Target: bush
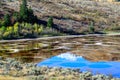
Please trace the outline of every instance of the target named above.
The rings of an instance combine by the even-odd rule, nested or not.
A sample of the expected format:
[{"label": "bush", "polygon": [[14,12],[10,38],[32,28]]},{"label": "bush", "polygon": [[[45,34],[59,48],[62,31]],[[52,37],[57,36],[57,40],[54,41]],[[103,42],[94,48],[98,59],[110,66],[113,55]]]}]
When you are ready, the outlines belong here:
[{"label": "bush", "polygon": [[89,31],[90,33],[94,33],[95,31],[95,29],[93,25],[93,22],[90,22]]},{"label": "bush", "polygon": [[[42,25],[36,24],[38,23],[30,24],[32,23],[23,22],[21,23],[17,22],[12,26],[4,26],[0,27],[0,37],[1,35],[0,39],[11,39],[26,38],[34,38],[38,37],[42,35],[42,36],[46,35],[50,36],[54,35],[53,36],[59,35],[63,35],[59,33],[51,28],[44,28],[44,26]],[[52,18],[49,19],[50,26],[51,26]],[[7,17],[8,19],[8,16]]]},{"label": "bush", "polygon": [[8,39],[12,38],[13,36],[13,27],[12,26],[8,26],[5,31],[3,35],[3,38]]},{"label": "bush", "polygon": [[33,26],[34,26],[34,32],[40,34],[43,30],[43,25],[39,25],[35,23]]},{"label": "bush", "polygon": [[6,29],[5,26],[2,26],[0,29],[0,38],[3,38],[3,35]]},{"label": "bush", "polygon": [[20,23],[16,22],[13,27],[14,31],[13,30],[14,36],[15,37],[19,37],[20,29],[19,28],[19,24]]},{"label": "bush", "polygon": [[42,33],[44,29],[43,30],[44,26],[43,25],[39,25],[37,34],[40,35],[42,34],[40,33]]},{"label": "bush", "polygon": [[48,28],[52,28],[53,24],[53,17],[49,17],[48,21],[47,22],[47,26]]}]

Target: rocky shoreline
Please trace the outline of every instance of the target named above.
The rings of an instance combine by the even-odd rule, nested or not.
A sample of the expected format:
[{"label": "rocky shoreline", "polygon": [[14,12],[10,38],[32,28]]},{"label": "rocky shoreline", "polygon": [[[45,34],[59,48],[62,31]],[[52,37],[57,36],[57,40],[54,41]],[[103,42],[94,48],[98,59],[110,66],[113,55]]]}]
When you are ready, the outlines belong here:
[{"label": "rocky shoreline", "polygon": [[[11,58],[6,58],[6,59],[2,57],[0,57],[0,79],[2,79],[1,75],[2,76],[7,76],[12,77],[13,80],[23,80],[18,78],[24,78],[24,80],[120,80],[120,79],[111,77],[112,76],[107,76],[100,74],[94,75],[90,72],[80,72],[80,69],[71,69],[67,68],[53,67],[49,67],[45,66],[41,67],[37,67],[36,63],[24,63],[20,62],[15,59]],[[4,80],[10,79],[8,78]],[[19,79],[14,79],[17,78]]]}]

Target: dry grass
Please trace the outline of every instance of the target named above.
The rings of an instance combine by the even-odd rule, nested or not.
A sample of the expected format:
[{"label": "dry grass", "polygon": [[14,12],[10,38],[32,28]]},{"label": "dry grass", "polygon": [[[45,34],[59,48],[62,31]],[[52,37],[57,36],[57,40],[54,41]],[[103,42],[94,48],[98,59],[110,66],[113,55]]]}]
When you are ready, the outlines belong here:
[{"label": "dry grass", "polygon": [[0,75],[0,80],[29,80],[27,78],[23,77],[14,77],[8,76],[4,75],[6,76]]},{"label": "dry grass", "polygon": [[[47,16],[54,16],[54,23],[60,26],[60,27],[69,28],[74,29],[72,30],[79,32],[83,32],[87,30],[85,29],[88,29],[90,21],[94,21],[95,25],[94,23],[95,29],[96,31],[100,31],[106,28],[109,30],[115,23],[118,26],[120,26],[120,10],[120,6],[119,2],[110,3],[106,2],[98,2],[90,0],[42,0],[38,2],[36,0],[28,2],[30,3],[27,4],[32,7],[32,8],[35,12],[35,13],[40,19],[47,20]],[[19,4],[21,4],[18,1],[14,2],[7,2],[7,5],[4,6],[7,7],[16,11],[20,10],[19,9]]]}]

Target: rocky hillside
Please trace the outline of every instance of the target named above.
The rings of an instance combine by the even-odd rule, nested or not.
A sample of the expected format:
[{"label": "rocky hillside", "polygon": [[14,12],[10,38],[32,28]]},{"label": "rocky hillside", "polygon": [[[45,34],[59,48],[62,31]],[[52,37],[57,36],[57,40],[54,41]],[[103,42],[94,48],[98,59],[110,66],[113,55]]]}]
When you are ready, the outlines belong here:
[{"label": "rocky hillside", "polygon": [[[111,30],[115,30],[115,31],[120,29],[120,6],[118,2],[118,4],[114,3],[102,2],[98,2],[90,0],[33,0],[29,0],[29,2],[28,6],[29,6],[34,10],[36,15],[40,18],[39,19],[47,21],[48,16],[53,16],[54,18],[54,23],[58,26],[66,30],[73,30],[77,32],[83,33],[87,33],[90,25],[92,25],[89,23],[91,22],[95,23],[91,26],[94,26],[95,27],[95,31]],[[1,14],[1,13],[6,11],[11,13],[14,11],[12,10],[17,11],[19,10],[19,6],[20,2],[16,0],[12,0],[11,2],[4,2],[4,4],[0,10],[0,16]],[[4,0],[6,1],[8,0]]]}]

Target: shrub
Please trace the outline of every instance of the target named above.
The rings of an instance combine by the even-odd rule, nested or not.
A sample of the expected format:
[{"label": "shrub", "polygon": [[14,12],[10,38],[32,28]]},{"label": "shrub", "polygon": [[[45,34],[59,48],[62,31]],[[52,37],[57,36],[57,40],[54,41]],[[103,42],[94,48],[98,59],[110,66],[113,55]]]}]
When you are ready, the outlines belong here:
[{"label": "shrub", "polygon": [[13,34],[13,27],[12,26],[8,26],[5,31],[3,35],[3,38],[8,39],[12,38]]},{"label": "shrub", "polygon": [[47,22],[47,26],[48,28],[52,28],[53,24],[53,17],[49,17],[48,21]]},{"label": "shrub", "polygon": [[[58,32],[53,31],[53,29],[49,28],[44,28],[44,26],[42,25],[36,24],[38,23],[30,24],[32,23],[23,22],[21,23],[17,22],[12,26],[4,26],[0,27],[0,37],[1,35],[0,39],[10,39],[25,38],[34,38],[39,36],[43,34],[46,35],[47,34],[51,36],[53,35],[57,35],[58,34],[59,36]],[[51,19],[50,22],[51,24]]]},{"label": "shrub", "polygon": [[33,26],[34,26],[35,33],[36,32],[38,32],[39,26],[39,25],[35,23]]},{"label": "shrub", "polygon": [[36,33],[40,34],[43,30],[43,25],[39,25],[38,32]]},{"label": "shrub", "polygon": [[2,26],[0,29],[0,38],[3,38],[3,35],[6,29],[5,26]]},{"label": "shrub", "polygon": [[14,37],[15,37],[19,36],[20,31],[21,31],[19,27],[19,23],[17,22],[16,22],[13,27],[14,29],[13,34],[14,32]]},{"label": "shrub", "polygon": [[93,25],[93,22],[90,22],[89,31],[90,33],[94,33],[95,31],[95,29]]}]

